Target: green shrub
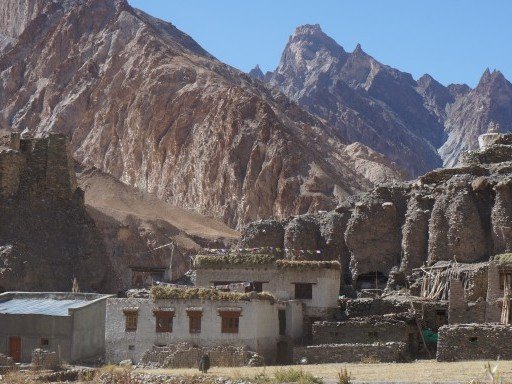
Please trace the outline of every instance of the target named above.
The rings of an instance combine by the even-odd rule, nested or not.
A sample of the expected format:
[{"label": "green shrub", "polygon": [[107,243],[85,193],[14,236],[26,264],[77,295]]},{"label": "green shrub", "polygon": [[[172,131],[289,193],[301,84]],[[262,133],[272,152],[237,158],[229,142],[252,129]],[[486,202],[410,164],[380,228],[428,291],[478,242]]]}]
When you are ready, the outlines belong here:
[{"label": "green shrub", "polygon": [[310,384],[323,384],[323,380],[319,378],[312,375],[311,373],[305,372],[302,369],[290,368],[275,370],[274,377],[276,383],[287,383]]}]

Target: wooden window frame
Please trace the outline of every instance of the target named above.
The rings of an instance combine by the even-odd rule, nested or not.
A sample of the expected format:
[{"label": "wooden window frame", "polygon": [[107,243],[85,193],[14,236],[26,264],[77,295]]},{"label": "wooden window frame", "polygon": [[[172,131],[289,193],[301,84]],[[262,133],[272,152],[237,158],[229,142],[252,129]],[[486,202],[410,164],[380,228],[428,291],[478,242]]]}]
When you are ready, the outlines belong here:
[{"label": "wooden window frame", "polygon": [[125,318],[125,332],[136,332],[138,327],[138,310],[133,310],[125,309],[123,311]]},{"label": "wooden window frame", "polygon": [[[174,311],[164,310],[153,310],[153,314],[155,318],[155,329],[156,333],[173,333],[173,320],[175,315]],[[162,323],[159,321],[162,320]]]},{"label": "wooden window frame", "polygon": [[202,321],[202,311],[196,310],[187,310],[187,314],[189,318],[189,333],[193,334],[197,334],[201,333]]},{"label": "wooden window frame", "polygon": [[[294,291],[294,299],[301,300],[312,300],[313,296],[313,289],[314,283],[306,283],[302,282],[300,283],[293,283],[295,288]],[[304,294],[304,290],[307,286],[307,294]]]},{"label": "wooden window frame", "polygon": [[232,334],[238,334],[240,326],[239,318],[241,317],[241,311],[219,311],[219,316],[221,316],[221,333]]}]

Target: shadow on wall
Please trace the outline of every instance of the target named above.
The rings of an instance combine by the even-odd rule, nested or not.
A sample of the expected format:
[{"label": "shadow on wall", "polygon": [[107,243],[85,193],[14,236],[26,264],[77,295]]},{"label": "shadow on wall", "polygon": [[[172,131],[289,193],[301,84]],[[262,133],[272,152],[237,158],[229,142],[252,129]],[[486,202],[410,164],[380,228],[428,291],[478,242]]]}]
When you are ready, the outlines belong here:
[{"label": "shadow on wall", "polygon": [[371,272],[364,274],[359,275],[356,280],[356,290],[367,289],[385,289],[387,283],[388,277],[381,272],[375,271],[376,272]]}]

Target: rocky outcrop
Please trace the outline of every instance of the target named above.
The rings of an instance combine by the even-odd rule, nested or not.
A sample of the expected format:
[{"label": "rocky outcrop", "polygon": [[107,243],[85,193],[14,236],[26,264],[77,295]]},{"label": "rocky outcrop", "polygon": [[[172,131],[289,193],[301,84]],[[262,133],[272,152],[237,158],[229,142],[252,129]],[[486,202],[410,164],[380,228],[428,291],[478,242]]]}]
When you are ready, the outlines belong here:
[{"label": "rocky outcrop", "polygon": [[70,291],[75,277],[81,290],[110,292],[113,277],[109,259],[106,255],[101,235],[85,208],[83,198],[83,191],[77,187],[69,145],[65,136],[54,134],[42,139],[20,139],[19,135],[13,134],[9,147],[0,147],[0,289],[8,290]]},{"label": "rocky outcrop", "polygon": [[[512,232],[510,224],[512,219],[512,155],[512,135],[500,135],[494,144],[464,156],[465,163],[456,168],[441,169],[428,173],[413,182],[382,185],[369,192],[349,198],[334,211],[291,218],[284,233],[272,234],[272,242],[276,244],[282,240],[291,246],[300,246],[307,250],[320,250],[309,254],[316,258],[338,259],[350,274],[344,274],[345,283],[357,285],[359,279],[368,279],[371,286],[377,279],[407,275],[423,265],[431,265],[439,261],[455,261],[461,263],[472,263],[486,261],[494,254],[511,251],[512,247]],[[261,244],[265,243],[265,233],[256,234],[257,225],[250,227],[251,238],[258,237]],[[247,237],[245,229],[242,233],[242,240]]]},{"label": "rocky outcrop", "polygon": [[303,110],[279,92],[267,89],[262,83],[216,60],[188,36],[171,25],[130,7],[125,0],[44,1],[30,0],[17,1],[0,2],[1,15],[13,14],[33,15],[25,11],[24,4],[29,4],[38,15],[23,17],[24,23],[14,23],[19,30],[8,27],[16,40],[0,54],[0,129],[27,130],[39,136],[47,132],[62,132],[70,137],[75,158],[81,163],[96,168],[137,189],[151,193],[171,204],[217,218],[234,227],[253,220],[333,209],[344,197],[369,189],[382,180],[399,179],[403,177],[397,166],[380,154],[365,150],[349,151],[340,134]]}]

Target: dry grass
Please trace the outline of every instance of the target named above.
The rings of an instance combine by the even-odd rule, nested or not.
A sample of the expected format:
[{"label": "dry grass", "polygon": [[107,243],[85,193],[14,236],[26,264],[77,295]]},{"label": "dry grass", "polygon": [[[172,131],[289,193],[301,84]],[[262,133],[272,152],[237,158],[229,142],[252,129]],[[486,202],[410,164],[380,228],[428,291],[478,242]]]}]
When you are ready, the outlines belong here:
[{"label": "dry grass", "polygon": [[225,292],[209,288],[185,288],[185,289],[166,286],[153,286],[151,290],[151,294],[154,299],[176,299],[189,300],[196,299],[218,301],[238,301],[265,300],[275,302],[276,298],[271,293],[265,292],[250,292],[246,293],[242,292]]},{"label": "dry grass", "polygon": [[264,266],[273,264],[276,260],[275,256],[268,254],[255,254],[233,253],[222,255],[199,255],[194,258],[194,267],[197,269],[219,268],[240,267],[245,267]]},{"label": "dry grass", "polygon": [[276,263],[277,268],[284,269],[291,269],[295,270],[304,271],[322,269],[331,269],[340,270],[342,265],[337,261],[306,261],[284,260],[277,260]]},{"label": "dry grass", "polygon": [[[413,382],[437,382],[437,383],[458,381],[463,383],[476,382],[488,383],[489,379],[486,369],[487,361],[455,362],[451,363],[428,360],[409,363],[343,364],[304,365],[299,367],[304,372],[329,381],[338,382],[340,369],[346,368],[352,381],[381,381],[398,382],[402,381]],[[260,375],[266,377],[274,376],[277,371],[289,368],[276,366],[261,368],[245,367],[233,368],[215,367],[210,370],[208,375],[237,378],[254,378]],[[500,361],[498,365],[504,382],[512,382],[512,361]],[[173,369],[171,370],[144,370],[155,374],[168,373],[183,375],[190,375],[197,374],[197,369]]]}]

